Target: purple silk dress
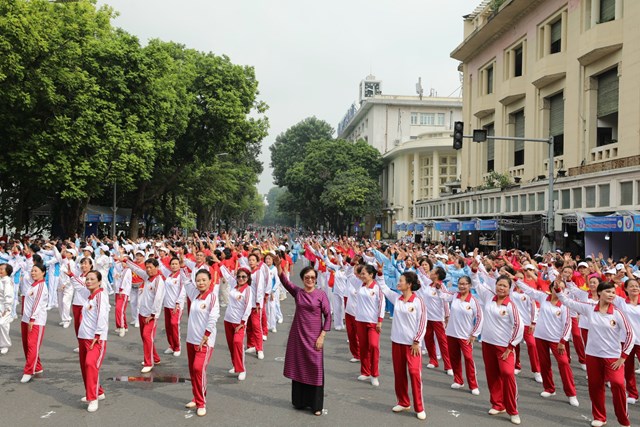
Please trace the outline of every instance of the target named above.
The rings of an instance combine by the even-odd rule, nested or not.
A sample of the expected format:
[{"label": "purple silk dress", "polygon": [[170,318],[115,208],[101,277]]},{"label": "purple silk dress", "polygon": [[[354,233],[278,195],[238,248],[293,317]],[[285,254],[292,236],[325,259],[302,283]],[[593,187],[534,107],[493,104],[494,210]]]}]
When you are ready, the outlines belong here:
[{"label": "purple silk dress", "polygon": [[280,274],[281,283],[293,297],[296,304],[296,309],[288,339],[284,365],[284,376],[294,381],[315,386],[324,386],[323,350],[315,350],[315,344],[322,330],[329,332],[331,327],[330,305],[326,293],[317,289],[309,293],[292,283],[284,274]]}]

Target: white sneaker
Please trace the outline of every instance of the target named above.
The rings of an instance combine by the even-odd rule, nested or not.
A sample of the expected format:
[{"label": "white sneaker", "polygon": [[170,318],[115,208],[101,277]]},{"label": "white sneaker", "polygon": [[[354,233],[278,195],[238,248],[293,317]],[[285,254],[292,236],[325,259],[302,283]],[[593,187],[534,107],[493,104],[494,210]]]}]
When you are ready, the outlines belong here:
[{"label": "white sneaker", "polygon": [[90,402],[89,403],[87,410],[89,412],[96,412],[98,409],[98,402],[99,401],[95,400]]},{"label": "white sneaker", "polygon": [[245,353],[249,354],[253,354],[256,353],[256,348],[254,347],[250,347],[245,350]]},{"label": "white sneaker", "polygon": [[637,374],[640,374],[640,368],[639,368],[635,370],[636,375]]},{"label": "white sneaker", "polygon": [[262,336],[263,341],[267,341],[268,337],[265,335]]},{"label": "white sneaker", "polygon": [[134,325],[135,328],[139,328],[140,326],[140,324],[136,322]]},{"label": "white sneaker", "polygon": [[637,402],[637,400],[631,397],[627,397],[627,403],[630,404],[636,404]]},{"label": "white sneaker", "polygon": [[379,386],[379,382],[378,377],[371,377],[371,382],[372,386],[378,387]]},{"label": "white sneaker", "polygon": [[392,408],[393,413],[394,412],[397,413],[410,410],[411,408],[410,406],[406,407],[399,405],[397,405]]},{"label": "white sneaker", "polygon": [[429,369],[435,369],[435,365],[434,365],[430,363],[427,365],[428,370]]},{"label": "white sneaker", "polygon": [[579,407],[579,403],[576,396],[571,396],[568,398],[569,400],[570,405],[575,407]]},{"label": "white sneaker", "polygon": [[34,372],[36,373],[34,374],[40,374],[44,372],[44,370],[42,369]]},{"label": "white sneaker", "polygon": [[78,353],[79,353],[79,348],[77,347],[73,349],[73,352]]},{"label": "white sneaker", "polygon": [[594,427],[601,427],[605,425],[606,425],[606,421],[594,420],[591,422],[591,426]]},{"label": "white sneaker", "polygon": [[458,389],[463,388],[464,384],[452,383],[450,387],[453,389]]},{"label": "white sneaker", "polygon": [[[105,400],[106,398],[105,393],[98,395],[98,399],[96,400]],[[83,397],[79,400],[82,402],[86,403],[87,401],[86,397]]]},{"label": "white sneaker", "polygon": [[231,368],[228,372],[230,374],[238,374],[235,372],[235,368]]},{"label": "white sneaker", "polygon": [[240,381],[244,381],[246,378],[246,370],[245,372],[241,372],[238,376],[238,380]]},{"label": "white sneaker", "polygon": [[120,337],[124,337],[125,335],[125,329],[121,329],[119,333],[119,335]]},{"label": "white sneaker", "polygon": [[277,333],[277,329],[276,328],[272,328],[271,331],[273,333]]},{"label": "white sneaker", "polygon": [[181,351],[175,351],[174,353],[173,351],[173,356],[175,357],[179,357],[181,355]]},{"label": "white sneaker", "polygon": [[422,355],[427,355],[427,350],[425,349],[424,348],[421,352]]},{"label": "white sneaker", "polygon": [[264,358],[264,352],[262,351],[258,351],[257,353],[257,357],[259,360],[263,360]]},{"label": "white sneaker", "polygon": [[28,383],[32,378],[32,376],[27,374],[24,374],[21,379],[20,382],[23,383]]},{"label": "white sneaker", "polygon": [[164,354],[171,354],[173,353],[173,349],[169,348],[167,348],[164,352]]},{"label": "white sneaker", "polygon": [[506,412],[506,410],[499,410],[492,408],[488,411],[489,416],[490,415],[496,415],[501,414]]},{"label": "white sneaker", "polygon": [[121,330],[120,328],[115,328],[114,331],[117,335]]},{"label": "white sneaker", "polygon": [[61,326],[66,322],[62,321],[58,323],[60,326]]},{"label": "white sneaker", "polygon": [[447,375],[452,376],[454,375],[454,373],[452,369],[448,369],[450,370],[446,370]]},{"label": "white sneaker", "polygon": [[519,369],[514,369],[514,374],[517,375],[522,371]]},{"label": "white sneaker", "polygon": [[205,407],[201,408],[198,408],[196,412],[197,416],[201,417],[206,415],[207,412]]},{"label": "white sneaker", "polygon": [[369,381],[371,377],[369,376],[361,375],[356,378],[360,381]]},{"label": "white sneaker", "polygon": [[423,411],[421,412],[420,412],[416,414],[417,418],[421,420],[425,420],[426,418],[426,413],[427,412]]},{"label": "white sneaker", "polygon": [[534,372],[534,378],[536,382],[541,383],[543,382],[543,380],[541,375],[542,374],[538,372]]},{"label": "white sneaker", "polygon": [[350,361],[350,363],[356,363],[360,362],[360,360],[356,358],[351,358]]},{"label": "white sneaker", "polygon": [[521,424],[521,420],[519,416],[520,415],[511,415],[510,420],[512,424],[519,425]]},{"label": "white sneaker", "polygon": [[586,371],[587,367],[586,364],[580,364],[581,369],[584,371]]},{"label": "white sneaker", "polygon": [[283,322],[283,319],[278,319],[277,323],[280,324],[284,323]]},{"label": "white sneaker", "polygon": [[185,408],[189,409],[193,409],[196,408],[196,403],[193,401],[191,401],[186,404],[185,403]]},{"label": "white sneaker", "polygon": [[556,394],[556,392],[552,392],[552,393],[545,391],[544,391],[540,393],[541,397],[546,398],[557,395]]},{"label": "white sneaker", "polygon": [[70,326],[70,322],[63,322],[63,323],[62,327],[66,329],[67,328]]},{"label": "white sneaker", "polygon": [[480,395],[480,393],[479,389],[476,388],[471,390],[471,394],[476,396]]},{"label": "white sneaker", "polygon": [[152,372],[150,371],[154,368],[151,366],[145,366],[141,369],[141,373],[147,373]]},{"label": "white sneaker", "polygon": [[8,353],[9,349],[8,347],[4,347],[0,349],[0,354],[2,354],[3,355]]}]

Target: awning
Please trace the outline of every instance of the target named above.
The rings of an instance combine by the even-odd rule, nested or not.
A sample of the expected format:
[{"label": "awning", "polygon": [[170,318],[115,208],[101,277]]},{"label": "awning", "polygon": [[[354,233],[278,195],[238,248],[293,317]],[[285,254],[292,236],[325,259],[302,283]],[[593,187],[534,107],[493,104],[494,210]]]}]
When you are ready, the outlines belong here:
[{"label": "awning", "polygon": [[[86,210],[84,217],[84,222],[96,222],[109,223],[113,221],[113,208],[88,204]],[[117,208],[116,222],[125,222],[129,221],[131,214],[131,209],[125,208]],[[51,216],[51,204],[45,204],[32,211],[32,215],[39,216]]]}]

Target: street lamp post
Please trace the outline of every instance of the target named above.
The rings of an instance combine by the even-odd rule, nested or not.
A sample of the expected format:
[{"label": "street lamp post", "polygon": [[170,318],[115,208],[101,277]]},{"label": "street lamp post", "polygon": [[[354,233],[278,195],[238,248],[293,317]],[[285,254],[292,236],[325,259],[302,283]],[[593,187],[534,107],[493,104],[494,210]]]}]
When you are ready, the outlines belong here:
[{"label": "street lamp post", "polygon": [[116,185],[116,181],[114,181],[113,188],[113,204],[112,209],[113,213],[112,224],[112,237],[116,237],[116,222],[117,222],[116,218],[117,210]]}]

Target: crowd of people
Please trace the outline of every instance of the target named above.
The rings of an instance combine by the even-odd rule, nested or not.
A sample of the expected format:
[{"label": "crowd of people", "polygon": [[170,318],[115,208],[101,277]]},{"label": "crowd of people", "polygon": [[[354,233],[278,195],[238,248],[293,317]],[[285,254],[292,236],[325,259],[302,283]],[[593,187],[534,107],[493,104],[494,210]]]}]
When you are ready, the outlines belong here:
[{"label": "crowd of people", "polygon": [[[291,294],[296,308],[287,345],[284,375],[292,381],[292,403],[297,409],[310,408],[315,415],[322,415],[325,378],[323,352],[325,335],[332,329],[346,330],[349,352],[344,358],[359,366],[357,380],[380,386],[380,333],[387,314],[391,321],[391,343],[396,401],[393,412],[414,410],[418,419],[427,419],[422,390],[423,355],[428,369],[442,368],[452,379],[451,387],[481,396],[472,348],[480,343],[492,416],[507,413],[512,424],[519,424],[517,376],[522,372],[521,358],[528,357],[533,379],[541,385],[540,398],[548,399],[556,395],[551,356],[555,359],[566,399],[571,406],[579,406],[572,364],[572,351],[580,370],[586,370],[594,427],[606,424],[605,391],[610,386],[616,418],[622,426],[630,425],[628,407],[639,399],[635,376],[635,357],[640,358],[640,258],[606,259],[600,254],[581,258],[559,252],[532,255],[518,250],[464,251],[439,244],[387,243],[349,237],[268,235],[228,233],[203,237],[195,233],[190,237],[125,240],[97,239],[10,241],[0,247],[0,353],[5,354],[11,346],[9,328],[19,311],[25,362],[21,382],[27,382],[44,369],[40,356],[49,310],[58,308],[61,327],[67,328],[73,320],[89,412],[95,411],[105,394],[99,382],[99,370],[105,358],[109,328],[114,325],[117,336],[124,337],[132,324],[139,329],[142,343],[142,373],[149,373],[161,360],[156,348],[157,323],[163,314],[168,347],[163,354],[180,358],[183,349],[180,322],[186,305],[188,324],[186,344],[193,399],[185,405],[201,416],[206,414],[207,369],[216,340],[218,318],[224,309],[224,332],[231,359],[230,374],[246,380],[245,354],[264,359],[263,343],[284,319],[279,302]],[[302,262],[301,287],[294,284],[290,273],[295,262]],[[110,316],[112,300],[116,311]]]}]

